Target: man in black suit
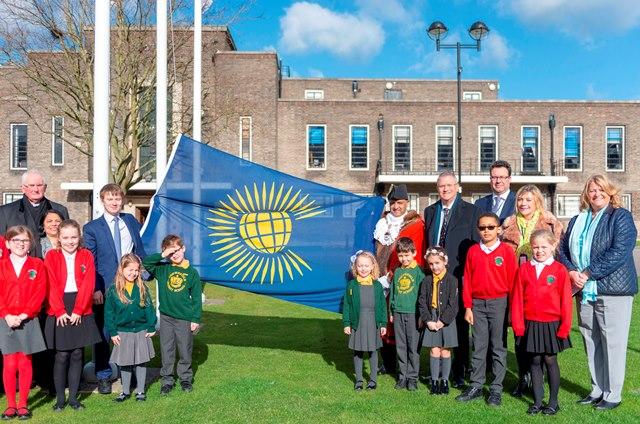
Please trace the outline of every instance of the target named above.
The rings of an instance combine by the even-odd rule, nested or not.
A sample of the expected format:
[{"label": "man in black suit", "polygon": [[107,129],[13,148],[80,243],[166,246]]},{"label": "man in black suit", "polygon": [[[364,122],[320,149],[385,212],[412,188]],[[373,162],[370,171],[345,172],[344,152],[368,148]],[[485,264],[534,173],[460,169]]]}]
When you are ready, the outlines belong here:
[{"label": "man in black suit", "polygon": [[[463,200],[458,193],[459,187],[454,172],[446,171],[440,174],[437,180],[437,188],[439,196],[439,200],[425,209],[424,213],[425,227],[425,243],[429,246],[442,246],[446,250],[448,258],[448,271],[458,279],[459,293],[462,294],[462,280],[467,253],[469,248],[479,241],[479,234],[476,228],[478,218],[482,212],[476,206]],[[464,309],[462,305],[462,297],[460,294],[459,299],[460,307],[456,322],[458,333],[458,347],[455,354],[452,366],[453,376],[452,387],[461,387],[464,383],[464,377],[469,361],[469,325],[464,319]]]},{"label": "man in black suit", "polygon": [[479,199],[475,202],[475,206],[479,208],[482,212],[494,212],[500,219],[500,225],[508,217],[514,214],[516,201],[515,193],[510,190],[511,174],[511,166],[507,161],[499,160],[493,163],[490,168],[490,182],[492,194],[486,196]]},{"label": "man in black suit", "polygon": [[48,211],[53,209],[59,211],[65,220],[69,218],[67,208],[60,204],[51,201],[45,197],[47,187],[44,176],[38,171],[34,170],[29,170],[24,173],[21,178],[21,189],[23,194],[23,198],[2,206],[0,206],[0,233],[4,234],[9,227],[16,225],[25,225],[32,231],[35,239],[31,246],[30,256],[42,257],[40,238],[45,236],[44,229],[40,223]]}]

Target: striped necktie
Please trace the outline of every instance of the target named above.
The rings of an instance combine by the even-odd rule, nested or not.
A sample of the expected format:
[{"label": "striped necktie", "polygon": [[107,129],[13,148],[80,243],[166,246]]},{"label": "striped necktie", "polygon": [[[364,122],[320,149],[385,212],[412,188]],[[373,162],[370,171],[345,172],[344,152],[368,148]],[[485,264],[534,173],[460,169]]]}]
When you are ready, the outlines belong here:
[{"label": "striped necktie", "polygon": [[118,262],[119,262],[122,256],[122,249],[121,244],[122,246],[121,237],[121,233],[119,225],[120,219],[117,215],[113,220],[114,228],[113,236],[114,240],[115,249]]},{"label": "striped necktie", "polygon": [[439,245],[444,248],[445,244],[446,234],[450,216],[450,208],[443,208],[443,218],[439,236]]}]

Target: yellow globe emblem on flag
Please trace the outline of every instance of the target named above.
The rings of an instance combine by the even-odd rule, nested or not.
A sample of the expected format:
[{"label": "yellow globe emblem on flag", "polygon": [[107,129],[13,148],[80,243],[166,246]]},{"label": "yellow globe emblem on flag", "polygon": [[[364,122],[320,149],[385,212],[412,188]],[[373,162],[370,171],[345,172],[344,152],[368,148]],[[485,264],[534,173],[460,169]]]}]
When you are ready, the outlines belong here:
[{"label": "yellow globe emblem on flag", "polygon": [[287,213],[281,212],[264,212],[260,213],[251,213],[243,215],[240,220],[239,227],[240,237],[254,250],[263,253],[274,253],[279,252],[284,249],[290,239],[292,226],[290,217]]},{"label": "yellow globe emblem on flag", "polygon": [[234,195],[228,194],[226,201],[220,201],[218,207],[209,210],[213,216],[207,219],[213,224],[208,227],[213,231],[210,235],[214,240],[211,244],[214,248],[213,253],[226,273],[234,272],[232,278],[245,282],[283,282],[287,279],[294,280],[294,275],[303,276],[303,268],[311,269],[308,263],[288,246],[295,229],[294,222],[322,214],[325,210],[307,195],[302,195],[300,190],[294,193],[291,186],[286,189],[283,183],[277,189],[275,183],[271,183],[270,189],[264,181],[260,190],[254,182],[252,190],[245,185],[242,191],[236,189]]}]

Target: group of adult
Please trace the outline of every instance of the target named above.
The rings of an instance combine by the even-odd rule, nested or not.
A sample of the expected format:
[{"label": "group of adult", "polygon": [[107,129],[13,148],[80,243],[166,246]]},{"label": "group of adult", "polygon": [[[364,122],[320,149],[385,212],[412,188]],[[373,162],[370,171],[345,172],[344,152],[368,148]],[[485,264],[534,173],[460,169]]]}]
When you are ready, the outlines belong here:
[{"label": "group of adult", "polygon": [[[98,383],[98,390],[102,395],[111,393],[112,370],[109,361],[109,344],[104,329],[104,292],[111,284],[115,276],[120,258],[126,254],[133,253],[141,257],[146,256],[140,237],[141,224],[131,215],[122,212],[124,201],[124,193],[117,184],[107,184],[101,191],[101,198],[104,208],[104,214],[84,225],[83,232],[84,246],[92,252],[95,261],[96,275],[95,290],[93,296],[93,307],[95,320],[102,334],[102,340],[94,346],[94,370]],[[23,197],[13,202],[0,206],[0,234],[4,235],[8,228],[19,225],[29,227],[34,237],[34,242],[31,246],[30,256],[43,258],[49,250],[58,247],[58,227],[62,221],[69,219],[68,209],[63,205],[50,200],[45,196],[47,187],[45,177],[37,170],[29,170],[21,176],[21,189]],[[34,355],[34,379],[39,386],[51,393],[55,393],[54,380],[54,358],[52,349]],[[45,328],[46,310],[40,314],[41,328]]]},{"label": "group of adult", "polygon": [[[530,236],[536,229],[548,229],[561,241],[555,256],[568,269],[576,300],[579,330],[583,338],[591,381],[591,392],[577,402],[586,405],[593,405],[598,409],[612,409],[620,404],[626,364],[626,354],[633,299],[638,290],[636,271],[633,256],[637,233],[631,212],[622,207],[619,189],[603,175],[592,175],[586,182],[580,198],[580,213],[571,219],[565,231],[562,223],[546,208],[542,192],[534,185],[524,185],[514,193],[511,189],[511,165],[505,161],[495,161],[490,168],[490,184],[492,193],[479,199],[473,204],[462,199],[455,174],[449,171],[442,172],[437,179],[438,201],[427,207],[422,216],[410,210],[406,185],[393,186],[388,196],[390,210],[377,224],[374,234],[376,253],[384,283],[389,282],[398,263],[394,248],[399,237],[410,237],[418,249],[418,258],[423,259],[426,248],[439,245],[446,250],[449,259],[448,271],[456,277],[461,291],[464,266],[468,249],[480,239],[476,228],[478,217],[484,212],[493,212],[499,217],[502,225],[502,241],[512,247],[520,264],[532,258]],[[469,327],[462,312],[457,315],[458,345],[452,368],[452,386],[461,388],[469,368]],[[528,355],[515,344],[518,367],[518,384],[511,393],[520,397],[530,384]],[[393,369],[394,362],[392,346],[383,350],[383,364],[388,369]],[[392,338],[386,338],[385,345],[393,343]],[[506,346],[506,327],[504,342]]]}]

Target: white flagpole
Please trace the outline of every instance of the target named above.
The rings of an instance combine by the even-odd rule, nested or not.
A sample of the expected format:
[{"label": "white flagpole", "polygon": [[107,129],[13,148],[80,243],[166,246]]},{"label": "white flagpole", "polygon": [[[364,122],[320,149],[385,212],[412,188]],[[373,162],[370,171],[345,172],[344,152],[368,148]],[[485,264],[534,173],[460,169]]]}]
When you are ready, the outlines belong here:
[{"label": "white flagpole", "polygon": [[197,141],[202,142],[201,123],[202,106],[201,101],[201,87],[202,83],[201,78],[202,39],[202,0],[194,0],[194,37],[193,54],[194,58],[193,63],[193,138]]},{"label": "white flagpole", "polygon": [[157,185],[162,180],[165,171],[167,159],[167,0],[157,0],[156,15],[156,50],[156,64],[157,68],[156,77],[156,180]]},{"label": "white flagpole", "polygon": [[110,2],[102,0],[95,0],[94,57],[94,105],[93,128],[93,140],[92,179],[93,183],[92,202],[93,206],[92,210],[93,218],[99,217],[103,212],[103,206],[99,194],[100,190],[109,180],[110,155],[109,136],[109,109],[110,87]]}]

